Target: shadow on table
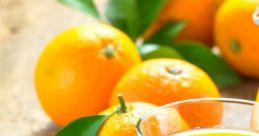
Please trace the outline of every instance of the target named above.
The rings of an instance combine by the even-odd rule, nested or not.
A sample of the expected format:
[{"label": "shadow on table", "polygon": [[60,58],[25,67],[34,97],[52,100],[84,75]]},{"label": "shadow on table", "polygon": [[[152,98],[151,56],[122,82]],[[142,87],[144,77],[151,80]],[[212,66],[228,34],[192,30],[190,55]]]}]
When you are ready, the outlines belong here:
[{"label": "shadow on table", "polygon": [[54,123],[50,123],[45,127],[47,128],[44,128],[38,131],[33,133],[31,136],[54,136],[54,135],[57,131],[59,129]]}]

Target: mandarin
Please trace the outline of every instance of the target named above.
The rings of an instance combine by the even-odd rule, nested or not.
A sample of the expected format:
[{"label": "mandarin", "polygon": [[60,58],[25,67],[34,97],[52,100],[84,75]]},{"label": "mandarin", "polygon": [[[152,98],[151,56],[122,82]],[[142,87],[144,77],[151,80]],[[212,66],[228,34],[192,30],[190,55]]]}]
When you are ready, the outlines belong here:
[{"label": "mandarin", "polygon": [[243,75],[259,79],[259,45],[258,47],[259,39],[258,37],[259,33],[259,26],[254,21],[252,16],[256,8],[259,4],[259,0],[229,0],[223,3],[216,16],[215,23],[215,36],[216,42],[221,51],[223,56],[232,67],[238,72]]},{"label": "mandarin", "polygon": [[[121,79],[113,91],[110,101],[110,105],[114,105],[117,104],[117,94],[124,94],[125,101],[132,102],[138,101],[151,103],[159,106],[162,105],[177,101],[195,98],[199,98],[212,97],[216,98],[220,97],[219,91],[214,83],[208,75],[204,71],[188,62],[182,60],[174,59],[155,59],[146,61],[131,68]],[[201,119],[202,122],[188,121],[190,126],[194,126],[198,123],[204,126],[210,126],[214,124],[218,124],[221,119],[221,105],[219,105],[216,111],[207,110],[208,106],[204,106],[199,109],[201,117],[206,118],[206,119]],[[182,114],[187,116],[183,118],[191,118],[192,114]],[[204,115],[209,115],[214,114],[214,118],[208,118]],[[183,107],[182,112],[188,111],[188,106],[186,111]],[[195,107],[193,113],[198,113]]]},{"label": "mandarin", "polygon": [[153,23],[147,30],[144,35],[144,39],[150,37],[153,33],[159,29],[165,24],[168,22],[173,21],[183,21],[186,23],[186,27],[180,33],[176,39],[178,41],[188,40],[199,41],[211,46],[212,46],[213,42],[213,22],[215,14],[219,6],[224,0],[169,0],[165,7],[163,8],[161,12],[157,18]]},{"label": "mandarin", "polygon": [[117,82],[128,69],[134,65],[141,62],[141,60],[137,50],[134,44],[128,36],[119,30],[104,24],[84,25],[69,29],[59,35],[50,42],[42,53],[37,63],[35,71],[35,85],[39,99],[43,108],[47,113],[58,125],[62,126],[79,117],[96,114],[107,108],[112,89],[113,89]]}]

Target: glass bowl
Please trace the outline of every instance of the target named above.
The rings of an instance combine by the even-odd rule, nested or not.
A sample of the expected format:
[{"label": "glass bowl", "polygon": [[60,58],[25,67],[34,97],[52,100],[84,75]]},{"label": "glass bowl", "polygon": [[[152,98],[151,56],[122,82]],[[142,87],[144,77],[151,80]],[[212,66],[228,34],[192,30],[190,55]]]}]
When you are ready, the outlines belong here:
[{"label": "glass bowl", "polygon": [[239,99],[223,98],[202,98],[198,99],[194,99],[181,101],[168,104],[155,109],[149,113],[143,116],[139,121],[137,125],[137,132],[139,136],[209,136],[209,134],[213,135],[220,135],[225,136],[229,135],[244,136],[254,136],[259,135],[259,103],[251,101]]}]

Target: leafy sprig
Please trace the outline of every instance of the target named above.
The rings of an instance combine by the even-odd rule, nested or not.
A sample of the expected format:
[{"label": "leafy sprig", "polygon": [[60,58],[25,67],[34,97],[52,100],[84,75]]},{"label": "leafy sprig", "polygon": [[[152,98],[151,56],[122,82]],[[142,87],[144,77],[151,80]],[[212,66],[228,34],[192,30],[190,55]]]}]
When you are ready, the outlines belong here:
[{"label": "leafy sprig", "polygon": [[[174,22],[168,22],[165,24],[157,31],[151,35],[149,39],[144,39],[143,44],[139,47],[139,51],[141,55],[143,60],[154,58],[178,58],[183,59],[192,63],[203,69],[206,73],[207,72],[217,85],[221,87],[239,84],[241,80],[237,74],[232,69],[221,57],[216,55],[208,48],[202,44],[197,42],[188,42],[176,43],[174,40],[178,35],[188,24],[185,22],[179,21]],[[105,14],[109,24],[110,24],[126,33],[132,40],[136,42],[143,34],[151,24],[152,24],[159,14],[162,8],[164,7],[168,0],[158,0],[154,1],[146,0],[108,0]],[[72,7],[89,14],[99,19],[99,13],[93,1],[94,0],[58,0],[61,2]]]}]

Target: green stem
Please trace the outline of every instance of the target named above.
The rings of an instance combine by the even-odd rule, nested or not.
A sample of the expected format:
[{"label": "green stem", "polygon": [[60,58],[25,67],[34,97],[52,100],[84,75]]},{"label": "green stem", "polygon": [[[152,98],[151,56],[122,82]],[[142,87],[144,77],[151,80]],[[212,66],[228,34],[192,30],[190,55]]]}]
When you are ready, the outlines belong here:
[{"label": "green stem", "polygon": [[120,105],[119,110],[120,113],[126,113],[127,111],[127,107],[123,98],[123,95],[121,94],[119,94],[118,97]]}]

